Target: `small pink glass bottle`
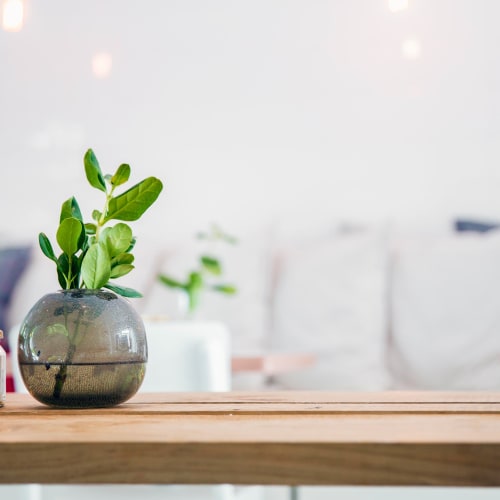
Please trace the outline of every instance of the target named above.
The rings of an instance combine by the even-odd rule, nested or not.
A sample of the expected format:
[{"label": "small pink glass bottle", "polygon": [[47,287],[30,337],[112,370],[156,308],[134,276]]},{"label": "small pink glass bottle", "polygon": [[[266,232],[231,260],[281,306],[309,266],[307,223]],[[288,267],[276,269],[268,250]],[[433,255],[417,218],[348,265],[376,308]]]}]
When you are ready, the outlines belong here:
[{"label": "small pink glass bottle", "polygon": [[[0,344],[0,407],[4,406],[5,397],[6,399],[6,354],[4,350]],[[3,337],[3,332],[4,331],[0,330],[0,341]]]}]

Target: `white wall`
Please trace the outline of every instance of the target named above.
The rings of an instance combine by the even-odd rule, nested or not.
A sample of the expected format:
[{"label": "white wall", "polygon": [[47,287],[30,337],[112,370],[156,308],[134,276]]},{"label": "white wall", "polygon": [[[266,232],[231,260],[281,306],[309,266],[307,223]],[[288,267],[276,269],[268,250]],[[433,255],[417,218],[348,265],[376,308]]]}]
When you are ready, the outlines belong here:
[{"label": "white wall", "polygon": [[[100,196],[84,183],[82,156],[87,147],[93,147],[106,172],[123,162],[130,162],[135,180],[150,174],[162,177],[167,187],[161,199],[148,215],[139,234],[151,235],[158,229],[170,236],[191,232],[215,220],[236,234],[282,214],[296,213],[351,218],[438,218],[464,214],[500,217],[500,60],[498,56],[500,4],[497,0],[410,0],[409,10],[391,13],[385,0],[291,0],[215,1],[113,0],[101,1],[27,0],[25,27],[18,33],[0,32],[0,231],[35,235],[41,230],[53,235],[61,202],[74,193],[87,214],[101,205]],[[110,77],[99,80],[92,75],[91,58],[98,51],[108,51],[114,59]],[[401,47],[406,38],[418,39],[422,52],[418,59],[405,59]]]}]

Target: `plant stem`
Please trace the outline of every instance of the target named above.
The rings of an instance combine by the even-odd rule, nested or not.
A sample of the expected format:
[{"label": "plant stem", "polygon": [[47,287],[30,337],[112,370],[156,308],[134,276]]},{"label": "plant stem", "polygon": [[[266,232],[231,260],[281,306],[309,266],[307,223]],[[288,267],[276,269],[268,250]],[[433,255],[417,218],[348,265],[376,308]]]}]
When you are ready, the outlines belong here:
[{"label": "plant stem", "polygon": [[71,283],[73,278],[72,275],[72,255],[68,255],[68,275],[66,278],[66,289],[70,289],[72,287]]},{"label": "plant stem", "polygon": [[106,199],[104,207],[100,217],[97,223],[95,238],[96,242],[99,241],[99,237],[101,228],[105,225],[106,221],[106,214],[108,213],[109,207],[109,203],[112,198],[115,187],[113,186],[112,186],[109,193],[106,192]]},{"label": "plant stem", "polygon": [[55,384],[54,386],[53,397],[57,399],[60,397],[63,387],[67,377],[67,367],[71,362],[76,349],[76,345],[70,344],[66,358],[65,363],[60,366],[58,371],[55,376]]},{"label": "plant stem", "polygon": [[[55,376],[55,383],[53,393],[53,397],[57,400],[60,396],[67,377],[67,373],[68,365],[71,364],[76,350],[76,342],[80,325],[80,323],[83,313],[80,309],[78,317],[76,321],[76,326],[75,331],[70,341],[66,357],[64,363],[59,366],[59,369]],[[65,313],[65,325],[67,330],[67,316]]]}]

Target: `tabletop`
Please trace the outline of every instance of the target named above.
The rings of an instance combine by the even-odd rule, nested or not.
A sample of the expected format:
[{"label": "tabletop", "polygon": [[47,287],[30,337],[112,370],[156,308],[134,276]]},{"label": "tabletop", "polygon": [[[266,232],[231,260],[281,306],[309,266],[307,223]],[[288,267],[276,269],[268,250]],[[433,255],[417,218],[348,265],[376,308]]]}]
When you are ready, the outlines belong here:
[{"label": "tabletop", "polygon": [[500,392],[385,392],[381,393],[291,392],[251,392],[140,394],[124,404],[110,409],[64,410],[44,407],[25,394],[9,394],[5,407],[0,409],[0,456],[2,460],[0,483],[76,483],[231,484],[407,485],[500,486]]}]

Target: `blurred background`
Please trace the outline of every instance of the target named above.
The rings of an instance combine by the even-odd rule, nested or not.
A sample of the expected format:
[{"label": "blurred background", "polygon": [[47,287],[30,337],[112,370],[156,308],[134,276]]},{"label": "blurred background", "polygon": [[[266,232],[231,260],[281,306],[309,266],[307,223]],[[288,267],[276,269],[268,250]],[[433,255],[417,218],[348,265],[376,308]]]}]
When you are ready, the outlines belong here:
[{"label": "blurred background", "polygon": [[[223,320],[232,332],[233,353],[274,350],[317,355],[316,367],[271,378],[232,378],[235,388],[412,389],[500,389],[500,236],[417,241],[416,246],[386,241],[378,230],[349,238],[322,239],[305,248],[287,240],[286,253],[279,248],[269,251],[269,227],[291,228],[302,235],[323,221],[360,222],[365,229],[388,223],[403,228],[440,226],[451,230],[457,218],[496,222],[500,220],[500,29],[499,0],[82,0],[0,0],[0,243],[34,244],[40,230],[54,237],[62,201],[75,194],[85,218],[102,205],[102,193],[87,186],[83,166],[84,152],[93,147],[105,174],[124,162],[132,165],[132,182],[155,174],[166,186],[154,207],[140,221],[139,239],[184,244],[213,222],[253,245],[228,262],[227,280],[240,288],[236,299],[207,297],[200,318]],[[12,301],[8,294],[0,297],[12,309],[2,328],[19,322],[42,293],[56,288],[54,269],[38,250]],[[155,278],[171,248],[159,247],[160,261],[147,243],[137,247],[138,261],[149,263],[150,270],[133,274],[141,290],[151,292],[140,312],[173,314],[164,307],[169,299]],[[189,270],[199,252],[181,250],[173,269]],[[9,274],[9,294],[19,275]]]},{"label": "blurred background", "polygon": [[[367,389],[496,389],[500,387],[500,231],[478,233],[500,222],[500,58],[500,3],[496,0],[256,0],[249,2],[226,0],[118,0],[74,2],[55,0],[0,0],[0,244],[35,245],[38,232],[43,231],[54,241],[61,202],[76,195],[86,219],[103,204],[101,192],[88,186],[83,169],[83,153],[92,147],[105,173],[111,173],[123,162],[131,164],[133,182],[155,174],[166,186],[158,201],[137,225],[137,270],[122,283],[142,291],[146,297],[135,303],[142,314],[179,317],[178,295],[157,281],[159,271],[183,280],[194,267],[201,252],[193,236],[214,222],[241,241],[234,249],[216,249],[225,269],[224,282],[238,286],[234,297],[207,294],[199,308],[197,319],[222,321],[230,329],[233,354],[270,351],[316,355],[315,367],[272,380],[284,388]],[[21,321],[34,302],[57,286],[53,265],[36,249],[20,281],[16,281],[27,263],[5,251],[0,267],[1,301],[8,314],[0,325],[5,330]],[[472,226],[475,232],[454,230],[458,219]]]},{"label": "blurred background", "polygon": [[62,201],[74,193],[87,215],[101,201],[98,192],[87,187],[82,166],[83,152],[92,146],[105,172],[111,172],[122,162],[130,163],[134,180],[149,175],[159,176],[167,186],[155,211],[144,218],[142,233],[190,234],[214,220],[236,234],[286,214],[314,218],[319,214],[368,220],[444,219],[461,214],[493,218],[500,214],[500,155],[497,139],[500,128],[500,62],[498,58],[500,3],[495,0],[419,0],[205,1],[120,0],[73,2],[60,0],[1,0],[0,47],[0,233],[37,234],[39,230],[52,231]]}]

